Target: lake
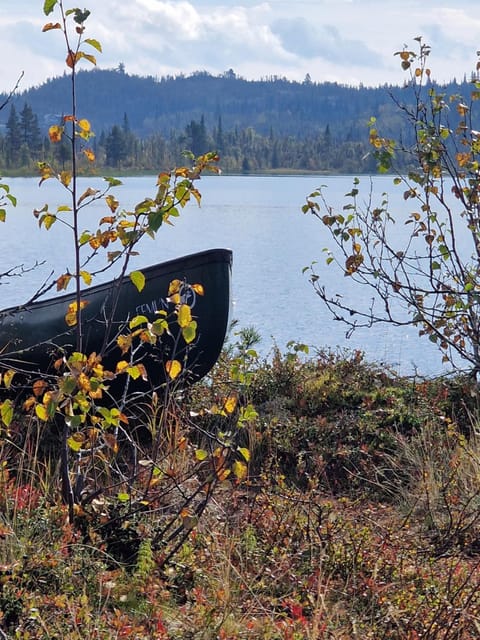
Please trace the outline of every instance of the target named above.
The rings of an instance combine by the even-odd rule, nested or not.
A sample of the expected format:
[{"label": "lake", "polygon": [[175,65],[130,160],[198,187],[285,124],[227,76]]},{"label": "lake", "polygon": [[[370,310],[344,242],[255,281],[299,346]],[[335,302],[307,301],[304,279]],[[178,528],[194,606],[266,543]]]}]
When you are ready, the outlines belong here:
[{"label": "lake", "polygon": [[[438,351],[431,343],[418,337],[415,329],[376,325],[373,329],[358,330],[347,340],[345,326],[333,320],[301,270],[313,261],[325,262],[322,249],[329,242],[321,223],[311,216],[302,215],[301,208],[307,195],[321,185],[326,185],[329,203],[338,208],[343,206],[346,193],[352,189],[352,177],[309,176],[205,176],[197,184],[202,194],[202,206],[188,205],[173,227],[167,226],[160,229],[156,240],[146,239],[141,245],[141,256],[134,259],[133,267],[137,268],[185,254],[215,247],[230,247],[234,252],[232,317],[238,321],[238,327],[255,327],[263,338],[257,350],[264,356],[270,355],[274,343],[284,352],[288,341],[294,340],[319,348],[362,349],[369,359],[391,366],[400,373],[430,375],[445,372]],[[45,261],[40,267],[16,279],[3,279],[1,289],[1,306],[5,307],[25,301],[53,271],[58,275],[72,265],[69,246],[70,232],[57,223],[50,231],[40,230],[32,212],[47,203],[53,213],[60,204],[68,204],[67,193],[56,183],[50,180],[39,187],[37,178],[13,178],[5,180],[18,200],[18,207],[9,211],[6,224],[0,227],[2,271],[19,264],[26,266]],[[114,191],[124,209],[155,193],[155,177],[123,178],[123,186]],[[319,266],[321,275],[337,290],[359,300],[366,294],[363,290],[351,286],[344,275]],[[401,193],[393,187],[392,177],[375,177],[373,182],[376,193],[387,191],[401,203]],[[90,211],[85,210],[82,228],[93,230],[97,218],[108,213],[97,203]],[[81,179],[81,191],[88,186],[98,187],[103,183],[95,179]],[[366,178],[361,183],[368,192],[370,179]]]}]

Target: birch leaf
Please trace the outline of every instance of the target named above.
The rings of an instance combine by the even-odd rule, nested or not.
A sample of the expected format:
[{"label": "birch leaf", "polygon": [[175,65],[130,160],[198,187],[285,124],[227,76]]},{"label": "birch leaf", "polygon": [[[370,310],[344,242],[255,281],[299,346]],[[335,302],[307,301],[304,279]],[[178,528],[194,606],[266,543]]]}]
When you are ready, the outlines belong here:
[{"label": "birch leaf", "polygon": [[182,366],[180,362],[176,360],[170,360],[165,363],[166,370],[169,376],[172,380],[176,379],[182,370]]},{"label": "birch leaf", "polygon": [[144,274],[140,271],[134,271],[130,273],[130,278],[132,282],[138,291],[140,292],[144,289],[145,283],[145,278]]}]

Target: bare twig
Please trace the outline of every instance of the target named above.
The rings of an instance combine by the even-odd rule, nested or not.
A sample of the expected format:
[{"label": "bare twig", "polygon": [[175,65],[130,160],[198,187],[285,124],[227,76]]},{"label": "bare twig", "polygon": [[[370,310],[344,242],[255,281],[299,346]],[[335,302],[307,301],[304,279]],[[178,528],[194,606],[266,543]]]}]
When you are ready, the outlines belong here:
[{"label": "bare twig", "polygon": [[24,75],[24,71],[22,71],[14,87],[8,95],[6,99],[4,101],[0,106],[0,111],[8,104],[17,90],[22,79]]}]

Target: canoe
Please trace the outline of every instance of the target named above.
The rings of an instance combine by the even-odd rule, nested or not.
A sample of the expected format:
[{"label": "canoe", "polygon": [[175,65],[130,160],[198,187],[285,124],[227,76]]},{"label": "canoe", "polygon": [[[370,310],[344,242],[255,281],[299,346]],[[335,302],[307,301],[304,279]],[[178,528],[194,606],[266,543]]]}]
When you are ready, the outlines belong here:
[{"label": "canoe", "polygon": [[[181,363],[183,382],[190,384],[205,376],[211,369],[219,357],[228,329],[230,306],[232,252],[227,249],[212,249],[181,257],[142,269],[146,282],[140,292],[128,277],[89,287],[82,291],[82,300],[89,301],[82,313],[83,354],[102,353],[102,363],[105,369],[114,371],[118,362],[127,358],[117,345],[116,337],[127,331],[128,321],[141,314],[153,322],[160,317],[158,311],[164,310],[171,314],[175,306],[168,298],[169,285],[174,279],[185,283],[181,290],[182,300],[190,305],[197,328],[195,339],[188,346],[180,334],[177,322],[171,322],[171,335],[164,334],[154,346],[143,344],[134,359],[143,363],[148,375],[148,381],[135,381],[135,388],[156,387],[166,381],[165,362],[174,359]],[[75,293],[71,293],[0,311],[0,368],[10,368],[41,375],[53,372],[53,363],[63,354],[71,354],[75,349],[75,328],[68,328],[65,318],[71,303],[75,301]],[[105,322],[111,315],[114,321],[109,325]]]}]

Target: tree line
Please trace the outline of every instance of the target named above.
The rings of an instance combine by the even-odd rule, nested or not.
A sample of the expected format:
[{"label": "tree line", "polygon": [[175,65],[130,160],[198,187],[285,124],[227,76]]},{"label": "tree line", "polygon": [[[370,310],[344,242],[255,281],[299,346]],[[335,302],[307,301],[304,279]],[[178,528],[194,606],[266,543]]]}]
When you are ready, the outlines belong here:
[{"label": "tree line", "polygon": [[[305,138],[288,135],[279,135],[271,128],[267,135],[258,132],[252,127],[224,129],[220,115],[215,125],[209,129],[202,114],[198,120],[192,118],[181,130],[172,130],[169,134],[155,133],[143,137],[134,132],[130,126],[128,116],[124,114],[122,121],[96,134],[92,144],[96,159],[97,168],[125,171],[156,171],[181,163],[183,151],[187,150],[199,155],[212,150],[219,154],[223,171],[236,172],[279,171],[283,170],[346,173],[370,171],[374,170],[374,162],[368,153],[368,132],[365,126],[365,140],[354,139],[347,134],[342,137],[332,133],[329,124],[323,129]],[[39,118],[26,101],[20,110],[12,103],[7,120],[0,135],[0,173],[34,171],[38,162],[54,162],[62,167],[70,160],[71,149],[66,141],[59,144],[52,144],[46,132],[42,131]]]}]

